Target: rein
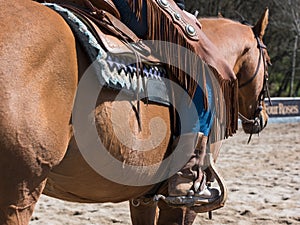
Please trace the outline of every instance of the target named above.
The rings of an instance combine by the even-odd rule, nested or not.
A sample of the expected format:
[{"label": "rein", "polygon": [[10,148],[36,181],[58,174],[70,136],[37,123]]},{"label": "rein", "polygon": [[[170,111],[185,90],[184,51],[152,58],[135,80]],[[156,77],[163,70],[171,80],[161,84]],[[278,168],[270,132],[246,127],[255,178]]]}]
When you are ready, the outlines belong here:
[{"label": "rein", "polygon": [[[265,59],[263,53],[263,49],[266,49],[266,46],[262,44],[257,36],[255,37],[256,39],[258,44],[257,48],[258,47],[260,52],[258,62],[256,69],[254,73],[249,80],[248,80],[242,84],[241,84],[238,86],[239,88],[240,89],[251,83],[255,78],[257,76],[260,66],[262,57],[264,61],[264,65],[265,63]],[[266,73],[266,68],[265,71]]]},{"label": "rein", "polygon": [[[264,72],[263,88],[262,89],[258,97],[259,101],[257,108],[254,115],[254,119],[249,119],[243,115],[239,112],[238,114],[241,121],[245,124],[252,124],[253,126],[257,125],[262,124],[261,119],[259,115],[263,108],[262,103],[264,100],[265,96],[267,96],[270,103],[271,105],[271,100],[269,92],[268,83],[268,78],[269,76],[266,67],[266,61],[265,56],[263,52],[263,50],[267,48],[260,40],[258,36],[255,36],[255,37],[257,41],[257,47],[259,50],[259,57],[257,66],[255,71],[251,78],[245,82],[239,85],[239,89],[241,89],[249,84],[254,80],[257,75],[260,68],[261,61],[263,60]],[[252,132],[248,140],[248,144],[250,141],[252,136]]]}]

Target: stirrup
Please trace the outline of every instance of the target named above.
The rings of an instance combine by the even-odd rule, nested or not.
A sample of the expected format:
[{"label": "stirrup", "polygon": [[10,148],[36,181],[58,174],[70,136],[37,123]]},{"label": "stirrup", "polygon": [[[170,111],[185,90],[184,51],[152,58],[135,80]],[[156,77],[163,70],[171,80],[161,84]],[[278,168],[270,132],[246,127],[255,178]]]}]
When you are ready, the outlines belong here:
[{"label": "stirrup", "polygon": [[157,201],[162,200],[172,207],[188,207],[193,209],[193,207],[199,207],[205,204],[209,204],[215,201],[220,197],[218,196],[214,198],[205,198],[197,196],[170,196],[166,197],[163,195],[156,195],[154,199],[154,201]]},{"label": "stirrup", "polygon": [[203,204],[198,206],[196,205],[191,207],[191,209],[195,211],[196,213],[200,213],[209,212],[220,208],[224,206],[227,199],[228,192],[227,189],[225,182],[225,181],[221,175],[218,172],[215,166],[212,155],[211,153],[207,153],[206,157],[205,159],[208,166],[208,168],[211,172],[213,176],[217,180],[221,193],[218,198],[217,198],[213,201],[207,204]]},{"label": "stirrup", "polygon": [[158,195],[154,196],[154,201],[157,201],[162,200],[172,207],[188,207],[195,211],[197,213],[202,213],[207,212],[223,207],[227,198],[227,190],[224,179],[222,178],[215,168],[211,153],[207,153],[205,158],[206,164],[213,175],[216,179],[220,188],[220,195],[215,197],[216,198],[205,198],[192,195],[188,196],[168,196]]}]

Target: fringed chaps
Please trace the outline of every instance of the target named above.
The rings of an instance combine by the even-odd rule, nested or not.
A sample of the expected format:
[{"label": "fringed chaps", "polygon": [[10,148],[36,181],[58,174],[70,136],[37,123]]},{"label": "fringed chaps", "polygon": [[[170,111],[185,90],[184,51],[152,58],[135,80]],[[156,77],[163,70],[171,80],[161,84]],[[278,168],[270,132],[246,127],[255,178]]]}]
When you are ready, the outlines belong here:
[{"label": "fringed chaps", "polygon": [[[148,35],[147,39],[153,40],[154,53],[158,54],[159,57],[163,57],[170,66],[171,76],[177,80],[180,85],[187,90],[191,97],[194,95],[197,86],[197,82],[203,87],[205,92],[205,74],[198,71],[204,71],[202,61],[209,66],[215,78],[218,82],[224,99],[223,103],[217,100],[215,107],[220,108],[219,112],[226,112],[226,114],[221,113],[216,115],[222,121],[226,121],[224,138],[230,136],[237,130],[238,112],[238,90],[237,79],[235,75],[224,60],[220,57],[221,55],[215,46],[205,35],[198,24],[181,10],[173,0],[147,0]],[[170,42],[177,45],[176,49],[167,44],[155,44],[155,40]],[[187,49],[196,54],[190,54],[186,57]],[[182,48],[184,51],[181,55]],[[221,109],[225,106],[225,110]]]}]

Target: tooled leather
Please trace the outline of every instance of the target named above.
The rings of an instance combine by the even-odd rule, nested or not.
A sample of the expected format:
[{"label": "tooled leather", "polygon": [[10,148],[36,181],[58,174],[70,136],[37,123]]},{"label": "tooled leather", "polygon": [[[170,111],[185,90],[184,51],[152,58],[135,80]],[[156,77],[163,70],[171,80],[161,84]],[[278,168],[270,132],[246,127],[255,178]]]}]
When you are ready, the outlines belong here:
[{"label": "tooled leather", "polygon": [[[200,39],[199,38],[196,31],[196,28],[192,25],[187,22],[186,16],[182,11],[180,8],[175,7],[171,1],[165,0],[156,0],[159,6],[171,16],[173,20],[173,22],[180,26],[182,30],[183,30],[187,37],[191,39],[196,41]],[[193,34],[189,32],[188,33],[189,28],[194,29],[194,30]]]}]

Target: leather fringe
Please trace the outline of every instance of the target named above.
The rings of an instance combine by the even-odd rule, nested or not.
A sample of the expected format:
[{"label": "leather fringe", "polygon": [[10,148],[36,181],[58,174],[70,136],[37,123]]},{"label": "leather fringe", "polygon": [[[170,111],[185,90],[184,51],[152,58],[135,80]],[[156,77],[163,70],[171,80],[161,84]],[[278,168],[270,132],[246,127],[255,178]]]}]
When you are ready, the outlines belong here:
[{"label": "leather fringe", "polygon": [[[198,41],[193,40],[188,37],[182,27],[174,23],[173,18],[159,6],[156,0],[147,0],[148,35],[146,39],[154,40],[152,47],[155,53],[169,64],[168,68],[173,76],[171,79],[177,80],[180,85],[193,97],[197,87],[197,81],[202,83],[198,85],[202,86],[205,94],[206,94],[205,77],[203,70],[203,64],[200,63],[199,57],[211,68],[214,75],[219,83],[225,102],[226,115],[218,115],[222,121],[226,122],[224,138],[231,136],[237,130],[238,120],[238,89],[237,80],[231,69],[221,68],[222,75],[217,68],[220,61],[214,59],[218,57],[218,52],[215,46],[210,42],[199,28],[197,29],[199,37]],[[185,16],[181,10],[177,7],[173,1],[169,1],[173,8],[178,8],[178,11],[184,19],[195,27],[197,26],[194,21]],[[166,41],[166,44],[156,44],[155,40]],[[187,49],[196,54],[186,54],[186,49]],[[172,45],[172,48],[167,42],[177,44],[177,47]],[[182,55],[181,53],[183,46],[185,49]],[[206,107],[207,109],[207,98],[205,98]],[[215,105],[219,107],[225,107],[221,105]]]},{"label": "leather fringe", "polygon": [[[221,114],[222,115],[218,115],[220,121],[221,121],[226,124],[225,129],[225,133],[224,137],[219,137],[222,139],[229,137],[227,136],[232,136],[236,131],[238,128],[238,82],[229,82],[225,80],[221,81],[220,80],[220,85],[222,93],[223,93],[225,104],[225,116]],[[220,110],[219,113],[222,113],[223,110]],[[215,106],[219,106],[221,105],[217,105]]]},{"label": "leather fringe", "polygon": [[[184,66],[186,59],[182,60],[185,56],[179,56],[181,46],[191,50],[192,50],[194,46],[190,46],[186,41],[187,37],[178,32],[180,28],[174,25],[172,18],[164,13],[154,0],[148,0],[147,4],[148,31],[147,39],[152,40],[156,40],[170,42],[178,45],[178,47],[171,45],[171,46],[167,43],[161,43],[157,46],[153,45],[155,51],[154,53],[158,54],[158,57],[164,57],[163,59],[168,63],[176,65],[176,69],[173,65],[169,68],[173,74],[174,74],[181,85],[188,90],[189,94],[193,95],[195,91],[196,85],[192,78],[195,80],[200,80],[194,77],[196,71],[199,71],[201,65],[196,65],[197,68],[193,67],[196,61],[196,57],[189,57],[190,62],[185,63],[189,63]],[[175,56],[177,59],[176,63],[174,60]],[[186,75],[190,73],[190,76]]]},{"label": "leather fringe", "polygon": [[143,0],[127,0],[127,1],[130,6],[130,7],[132,10],[136,15],[139,20],[141,19],[141,16],[143,4]]}]

